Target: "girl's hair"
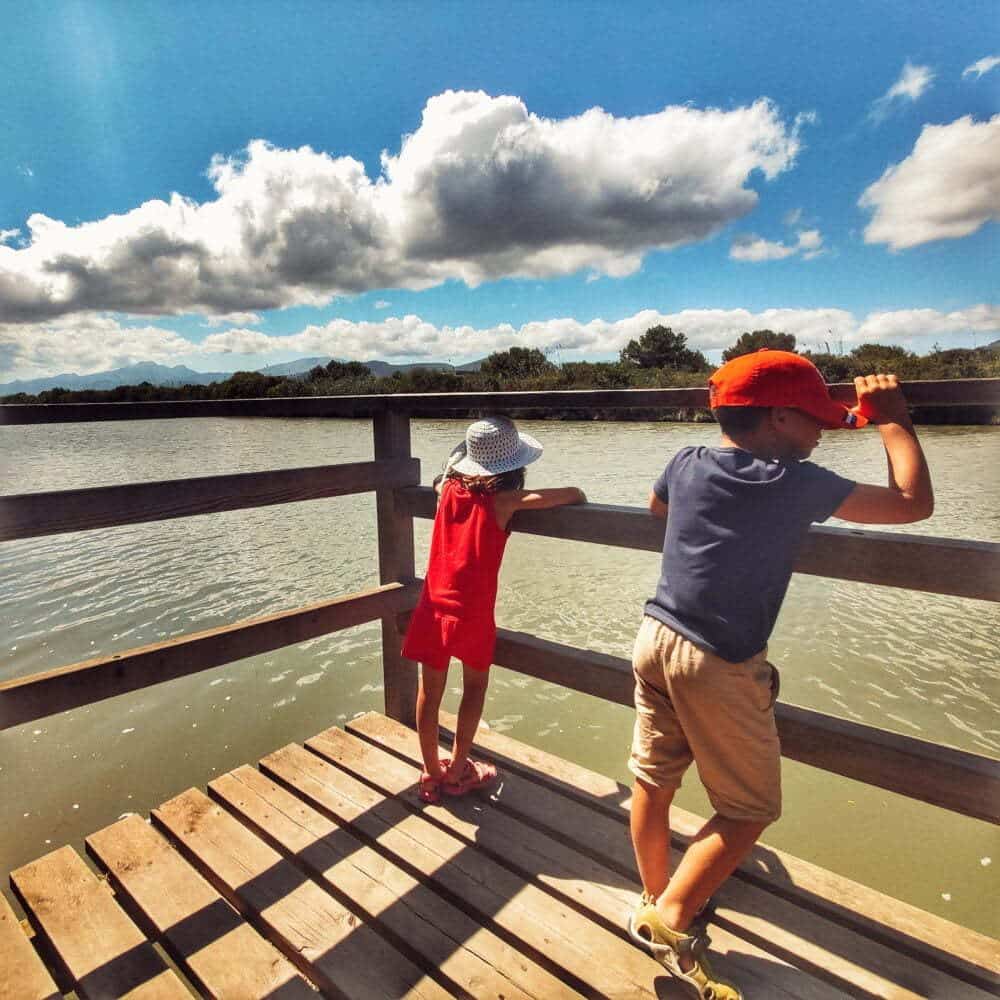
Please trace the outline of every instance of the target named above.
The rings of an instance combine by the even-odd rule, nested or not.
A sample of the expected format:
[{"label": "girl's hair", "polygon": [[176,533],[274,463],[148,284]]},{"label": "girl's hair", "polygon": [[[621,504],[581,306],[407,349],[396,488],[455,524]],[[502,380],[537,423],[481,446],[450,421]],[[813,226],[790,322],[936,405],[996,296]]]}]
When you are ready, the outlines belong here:
[{"label": "girl's hair", "polygon": [[511,490],[519,490],[524,488],[525,476],[525,467],[490,476],[467,476],[450,468],[445,478],[458,480],[463,487],[473,493],[487,493],[491,494]]}]

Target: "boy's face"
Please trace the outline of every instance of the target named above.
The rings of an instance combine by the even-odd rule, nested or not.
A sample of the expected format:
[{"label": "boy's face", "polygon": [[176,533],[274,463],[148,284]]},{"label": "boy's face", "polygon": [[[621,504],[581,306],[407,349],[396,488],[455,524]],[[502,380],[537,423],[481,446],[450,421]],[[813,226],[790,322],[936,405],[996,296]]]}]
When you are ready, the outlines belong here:
[{"label": "boy's face", "polygon": [[822,435],[822,425],[820,421],[805,412],[793,408],[777,407],[772,412],[772,424],[782,458],[801,460],[807,459],[819,443]]}]

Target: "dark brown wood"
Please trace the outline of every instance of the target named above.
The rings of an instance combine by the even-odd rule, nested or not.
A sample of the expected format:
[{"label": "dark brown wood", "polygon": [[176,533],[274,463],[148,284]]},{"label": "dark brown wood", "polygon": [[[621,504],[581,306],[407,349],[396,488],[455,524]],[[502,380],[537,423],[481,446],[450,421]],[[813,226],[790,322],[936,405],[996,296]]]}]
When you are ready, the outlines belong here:
[{"label": "dark brown wood", "polygon": [[75,985],[76,993],[85,998],[133,997],[137,1000],[190,1000],[190,994],[141,932],[116,903],[112,895],[71,848],[65,846],[12,872],[11,885],[34,925],[49,943]]},{"label": "dark brown wood", "polygon": [[5,897],[0,894],[0,1000],[61,1000],[62,995],[48,971],[36,953]]},{"label": "dark brown wood", "polygon": [[[379,578],[381,583],[399,582],[412,583],[415,579],[413,517],[398,504],[396,492],[390,488],[376,490],[376,501],[379,565]],[[388,614],[382,617],[382,658],[384,681],[384,702],[387,715],[411,726],[415,721],[417,682],[416,665],[402,657],[401,650],[403,635],[399,630],[396,615]],[[376,417],[373,423],[374,451],[376,460],[411,462],[410,422],[408,416],[395,412],[387,412]],[[411,483],[420,482],[419,465]]]},{"label": "dark brown wood", "polygon": [[420,587],[396,583],[283,612],[244,621],[19,678],[0,683],[0,731],[5,728],[220,665],[401,612],[414,607]]},{"label": "dark brown wood", "polygon": [[[1000,601],[1000,544],[913,534],[819,526],[813,526],[795,564],[795,572],[991,601]],[[664,522],[642,508],[588,503],[542,511],[520,512],[512,519],[512,531],[655,552],[662,551]],[[436,505],[434,491],[428,487],[411,487],[398,490],[400,506],[415,517],[433,518]]]},{"label": "dark brown wood", "polygon": [[419,463],[412,458],[182,479],[0,497],[0,541],[158,520],[333,497],[419,482]]},{"label": "dark brown wood", "polygon": [[128,900],[142,925],[160,940],[174,960],[206,996],[253,999],[279,996],[284,1000],[316,1000],[316,993],[285,958],[250,926],[150,825],[134,814],[86,838],[87,851],[106,870],[118,896]]},{"label": "dark brown wood", "polygon": [[[550,411],[645,408],[702,408],[708,405],[707,387],[688,388],[439,393],[162,402],[147,402],[40,404],[0,404],[0,425],[85,421],[235,416],[304,417],[367,417],[390,411],[426,415],[477,410],[500,412],[529,409]],[[910,405],[933,406],[1000,406],[1000,379],[979,379],[926,380],[901,383]],[[831,396],[851,406],[857,400],[852,382],[830,385]]]},{"label": "dark brown wood", "polygon": [[[775,709],[783,756],[972,817],[1000,825],[1000,762],[992,759],[779,702]],[[633,706],[633,678],[629,660],[565,645],[528,634],[499,628],[494,662],[498,665],[625,706]]]}]

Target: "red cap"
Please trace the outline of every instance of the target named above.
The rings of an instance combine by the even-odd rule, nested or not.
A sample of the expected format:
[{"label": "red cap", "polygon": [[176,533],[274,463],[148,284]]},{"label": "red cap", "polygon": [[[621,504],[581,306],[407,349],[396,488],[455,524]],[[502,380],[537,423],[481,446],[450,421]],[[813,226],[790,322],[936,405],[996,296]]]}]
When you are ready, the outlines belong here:
[{"label": "red cap", "polygon": [[798,409],[816,418],[827,429],[855,429],[868,424],[867,418],[833,400],[819,370],[807,359],[793,352],[762,348],[756,352],[735,358],[723,365],[709,378],[710,404],[712,408],[727,406],[784,407]]}]

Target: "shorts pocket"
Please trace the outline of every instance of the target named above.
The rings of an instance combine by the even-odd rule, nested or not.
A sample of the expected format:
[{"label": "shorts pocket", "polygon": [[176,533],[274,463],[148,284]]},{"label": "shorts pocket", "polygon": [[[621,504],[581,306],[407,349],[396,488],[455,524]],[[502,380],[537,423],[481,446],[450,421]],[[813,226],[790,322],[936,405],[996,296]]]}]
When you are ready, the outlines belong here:
[{"label": "shorts pocket", "polygon": [[766,661],[771,670],[770,685],[770,693],[768,709],[773,709],[780,692],[780,673],[777,667],[768,661]]}]

